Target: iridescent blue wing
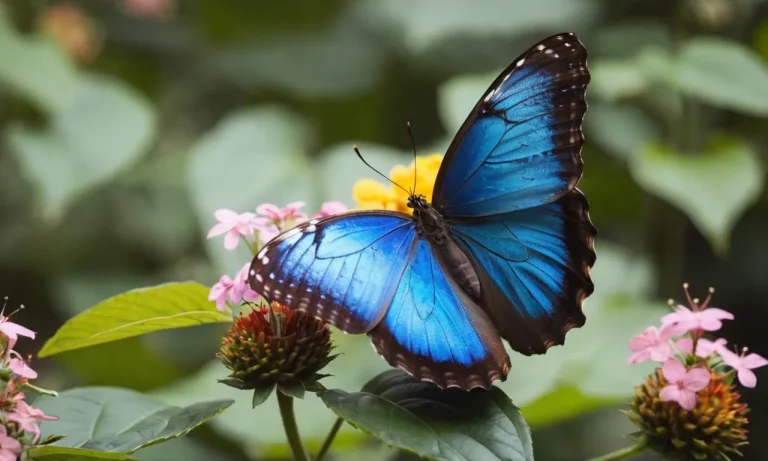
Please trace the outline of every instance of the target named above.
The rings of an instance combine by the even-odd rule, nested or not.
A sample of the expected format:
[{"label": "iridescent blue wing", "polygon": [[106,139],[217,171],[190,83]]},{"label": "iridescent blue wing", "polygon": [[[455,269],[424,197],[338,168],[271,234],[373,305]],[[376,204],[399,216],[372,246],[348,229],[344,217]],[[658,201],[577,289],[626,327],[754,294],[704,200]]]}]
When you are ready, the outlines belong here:
[{"label": "iridescent blue wing", "polygon": [[516,60],[496,79],[465,121],[450,146],[439,171],[433,191],[433,205],[447,217],[476,217],[500,214],[553,202],[575,187],[582,173],[581,149],[583,140],[581,128],[586,107],[585,90],[590,78],[586,64],[587,52],[574,34],[559,34],[546,39],[531,48]]},{"label": "iridescent blue wing", "polygon": [[391,365],[403,368],[418,379],[433,382],[442,387],[459,387],[466,390],[477,387],[488,388],[495,379],[505,379],[510,367],[509,360],[498,333],[483,310],[460,289],[446,270],[439,253],[435,252],[427,241],[420,237],[412,258],[409,262],[385,317],[369,334],[376,349]]},{"label": "iridescent blue wing", "polygon": [[412,218],[404,214],[384,211],[357,211],[333,216],[320,220],[311,220],[285,232],[266,244],[253,260],[249,274],[249,285],[271,303],[275,301],[294,309],[302,310],[327,322],[348,333],[359,334],[367,332],[377,324],[385,314],[412,253],[417,234]]},{"label": "iridescent blue wing", "polygon": [[451,223],[451,234],[468,255],[474,257],[473,266],[479,277],[481,298],[479,302],[501,334],[515,350],[525,354],[544,353],[550,346],[563,343],[567,330],[584,325],[585,317],[582,311],[582,302],[594,289],[589,270],[595,262],[594,241],[596,230],[588,216],[588,201],[577,188],[555,202],[528,209],[476,220],[463,220]]}]

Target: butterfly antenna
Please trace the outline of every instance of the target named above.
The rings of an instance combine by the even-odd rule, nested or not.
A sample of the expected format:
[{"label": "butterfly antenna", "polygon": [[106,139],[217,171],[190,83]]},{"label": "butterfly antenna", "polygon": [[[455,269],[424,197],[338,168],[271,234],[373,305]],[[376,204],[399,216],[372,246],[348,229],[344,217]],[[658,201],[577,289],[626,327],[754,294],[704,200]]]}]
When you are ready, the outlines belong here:
[{"label": "butterfly antenna", "polygon": [[372,166],[365,160],[356,144],[353,148],[355,152],[361,161],[372,170],[392,184],[401,189],[408,194],[410,195],[412,194],[400,185],[393,181],[388,177]]},{"label": "butterfly antenna", "polygon": [[416,191],[417,177],[417,170],[416,168],[417,164],[416,160],[417,158],[415,142],[414,137],[412,131],[410,122],[407,122],[406,125],[408,134],[410,138],[412,146],[414,163],[414,176],[413,187],[411,195],[415,195]]}]

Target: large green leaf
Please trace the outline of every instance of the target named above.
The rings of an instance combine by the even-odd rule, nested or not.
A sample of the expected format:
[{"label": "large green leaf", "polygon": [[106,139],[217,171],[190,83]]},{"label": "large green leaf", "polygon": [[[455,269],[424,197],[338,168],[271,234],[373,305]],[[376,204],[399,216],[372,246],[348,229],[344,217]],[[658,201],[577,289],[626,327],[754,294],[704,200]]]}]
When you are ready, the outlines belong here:
[{"label": "large green leaf", "polygon": [[565,29],[575,29],[576,25],[590,22],[595,18],[599,6],[596,2],[588,0],[577,2],[566,0],[539,0],[535,2],[512,2],[505,0],[482,0],[478,2],[467,2],[463,0],[418,0],[409,2],[407,9],[397,0],[378,0],[365,3],[364,17],[375,18],[374,26],[385,28],[390,32],[396,31],[411,52],[420,53],[441,42],[454,37],[478,36],[483,37],[494,36],[507,37],[545,30],[558,31]]},{"label": "large green leaf", "polygon": [[30,179],[38,189],[44,214],[51,219],[58,219],[77,197],[92,188],[105,183],[136,160],[149,145],[155,133],[155,116],[149,103],[135,91],[118,80],[105,76],[82,74],[78,80],[74,100],[66,108],[55,113],[44,127],[34,127],[18,124],[11,126],[7,134],[11,149],[15,152],[26,177]]},{"label": "large green leaf", "polygon": [[74,95],[75,79],[75,69],[60,47],[52,40],[40,37],[26,37],[18,34],[0,10],[0,81],[0,85],[9,87],[21,96],[33,102],[40,108],[50,113],[65,109],[70,103]]},{"label": "large green leaf", "polygon": [[138,392],[121,388],[99,387],[82,387],[61,392],[58,397],[41,396],[34,403],[47,414],[58,416],[59,421],[46,421],[40,426],[43,436],[54,434],[67,435],[64,439],[54,443],[55,446],[70,447],[112,452],[129,453],[144,447],[186,434],[225,410],[232,404],[233,400],[218,400],[197,403],[186,407],[166,406]]},{"label": "large green leaf", "polygon": [[34,447],[27,451],[27,460],[36,461],[94,461],[105,460],[128,461],[134,460],[134,458],[124,453],[113,452],[109,452],[87,449],[47,445],[43,446]]},{"label": "large green leaf", "polygon": [[677,153],[662,145],[648,146],[632,165],[633,176],[642,187],[668,201],[686,213],[697,227],[708,239],[713,248],[720,253],[727,251],[729,244],[729,235],[743,211],[757,198],[762,188],[762,166],[749,145],[739,139],[721,136],[715,138],[703,152],[688,154]]},{"label": "large green leaf", "polygon": [[418,381],[401,370],[389,370],[376,377],[363,387],[363,391],[350,393],[337,389],[323,391],[319,395],[330,409],[355,426],[379,438],[389,445],[435,460],[533,460],[532,444],[528,427],[519,411],[505,394],[497,388],[486,391],[441,390],[432,384]]},{"label": "large green leaf", "polygon": [[38,355],[42,357],[94,345],[136,336],[156,331],[219,322],[231,322],[231,316],[216,310],[215,305],[207,300],[209,289],[195,282],[166,283],[153,287],[136,289],[109,298],[66,322],[44,346]]},{"label": "large green leaf", "polygon": [[718,106],[760,116],[768,116],[768,68],[756,53],[738,42],[712,37],[699,37],[688,41],[681,52],[677,81],[679,88],[686,93]]},{"label": "large green leaf", "polygon": [[[306,123],[294,114],[278,107],[270,106],[231,113],[197,143],[192,152],[187,180],[194,208],[205,232],[215,224],[214,211],[220,208],[228,208],[240,212],[253,211],[257,205],[267,202],[283,205],[292,201],[306,201],[310,210],[318,206],[313,175],[307,152],[310,140],[310,130]],[[241,246],[237,251],[227,251],[223,249],[222,237],[206,240],[207,249],[220,270],[234,275],[251,257],[247,250]]]},{"label": "large green leaf", "polygon": [[662,134],[661,128],[639,108],[626,104],[611,104],[600,102],[590,104],[584,129],[589,140],[596,142],[609,153],[624,161],[631,160],[634,156],[639,155],[645,145],[660,138]]},{"label": "large green leaf", "polygon": [[590,91],[599,96],[607,100],[616,100],[625,98],[638,96],[644,92],[649,83],[647,77],[639,70],[637,61],[630,59],[620,60],[601,60],[590,66],[590,72],[592,77],[590,85]]}]

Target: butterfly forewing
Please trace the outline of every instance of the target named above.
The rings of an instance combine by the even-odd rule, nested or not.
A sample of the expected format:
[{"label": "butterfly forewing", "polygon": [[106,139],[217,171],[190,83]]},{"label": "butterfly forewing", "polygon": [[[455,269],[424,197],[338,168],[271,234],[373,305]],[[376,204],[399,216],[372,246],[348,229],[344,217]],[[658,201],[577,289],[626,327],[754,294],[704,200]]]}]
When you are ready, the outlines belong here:
[{"label": "butterfly forewing", "polygon": [[538,206],[556,200],[575,187],[582,173],[581,149],[583,141],[581,126],[586,107],[585,90],[590,78],[586,65],[587,51],[573,34],[559,34],[544,40],[530,49],[511,64],[495,81],[477,104],[464,123],[450,146],[439,171],[433,192],[433,204],[448,217],[483,217]]},{"label": "butterfly forewing", "polygon": [[330,323],[345,332],[359,334],[367,332],[380,321],[391,301],[398,283],[413,250],[416,234],[414,222],[409,216],[400,213],[367,211],[333,216],[322,220],[311,220],[285,232],[268,243],[253,260],[249,274],[249,285],[269,302],[275,301],[295,309],[299,309]]}]

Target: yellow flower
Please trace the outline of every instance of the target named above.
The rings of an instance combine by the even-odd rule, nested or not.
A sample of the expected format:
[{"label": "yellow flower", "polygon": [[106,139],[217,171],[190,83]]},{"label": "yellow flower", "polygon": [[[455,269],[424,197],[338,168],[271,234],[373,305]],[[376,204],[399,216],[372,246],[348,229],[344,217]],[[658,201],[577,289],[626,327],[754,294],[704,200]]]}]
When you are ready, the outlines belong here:
[{"label": "yellow flower", "polygon": [[[398,211],[411,214],[412,210],[407,207],[408,193],[392,184],[388,186],[368,178],[357,181],[353,187],[353,196],[358,209],[382,209]],[[429,202],[432,198],[432,191],[442,160],[442,154],[432,154],[425,156],[420,156],[415,159],[415,167],[413,161],[408,165],[396,165],[390,172],[390,179],[407,190],[412,189],[414,182],[414,168],[416,169],[415,194],[425,196]]]}]

